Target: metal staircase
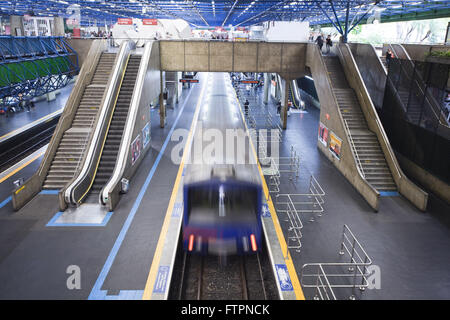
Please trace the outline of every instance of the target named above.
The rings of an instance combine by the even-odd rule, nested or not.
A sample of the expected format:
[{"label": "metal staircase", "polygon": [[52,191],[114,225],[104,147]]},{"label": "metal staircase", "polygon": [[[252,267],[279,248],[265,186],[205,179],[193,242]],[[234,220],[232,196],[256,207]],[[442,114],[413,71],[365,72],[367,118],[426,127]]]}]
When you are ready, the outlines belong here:
[{"label": "metal staircase", "polygon": [[71,126],[64,134],[51,165],[43,185],[43,189],[61,189],[72,179],[76,172],[85,151],[91,130],[100,106],[107,83],[114,64],[116,54],[112,53],[102,53],[91,81],[84,91]]},{"label": "metal staircase", "polygon": [[108,132],[102,154],[91,190],[91,194],[96,194],[95,200],[98,201],[98,194],[110,178],[114,169],[125,125],[137,76],[141,60],[141,56],[137,55],[131,55],[127,65],[124,77],[117,100]]},{"label": "metal staircase", "polygon": [[364,115],[361,110],[357,97],[353,89],[349,85],[338,57],[334,56],[324,56],[326,67],[331,80],[331,85],[341,113],[350,136],[351,146],[357,159],[357,163],[364,178],[378,191],[396,191],[396,186],[376,136],[368,127]]}]

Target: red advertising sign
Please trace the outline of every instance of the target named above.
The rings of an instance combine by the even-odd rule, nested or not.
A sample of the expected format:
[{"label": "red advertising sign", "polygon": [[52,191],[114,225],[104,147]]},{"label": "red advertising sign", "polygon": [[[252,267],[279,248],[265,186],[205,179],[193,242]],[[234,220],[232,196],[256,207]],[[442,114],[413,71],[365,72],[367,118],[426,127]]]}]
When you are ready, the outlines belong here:
[{"label": "red advertising sign", "polygon": [[241,83],[248,84],[259,84],[259,81],[257,80],[242,80]]},{"label": "red advertising sign", "polygon": [[73,31],[73,33],[72,37],[75,38],[80,38],[81,36],[81,32],[79,28],[74,28]]},{"label": "red advertising sign", "polygon": [[180,79],[179,82],[184,83],[199,83],[199,81],[200,80],[196,79],[182,78],[184,79]]},{"label": "red advertising sign", "polygon": [[142,19],[143,25],[157,25],[158,23],[157,19]]},{"label": "red advertising sign", "polygon": [[132,23],[132,18],[118,18],[118,24],[121,25],[132,25],[133,21]]}]

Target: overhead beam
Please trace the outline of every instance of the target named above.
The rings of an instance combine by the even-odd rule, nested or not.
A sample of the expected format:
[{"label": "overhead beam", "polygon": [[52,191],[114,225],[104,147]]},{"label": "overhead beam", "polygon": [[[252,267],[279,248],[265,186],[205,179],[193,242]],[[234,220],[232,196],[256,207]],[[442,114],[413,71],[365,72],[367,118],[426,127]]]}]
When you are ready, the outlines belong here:
[{"label": "overhead beam", "polygon": [[229,17],[233,11],[235,7],[239,0],[235,0],[227,15],[222,24],[222,28],[224,26]]}]

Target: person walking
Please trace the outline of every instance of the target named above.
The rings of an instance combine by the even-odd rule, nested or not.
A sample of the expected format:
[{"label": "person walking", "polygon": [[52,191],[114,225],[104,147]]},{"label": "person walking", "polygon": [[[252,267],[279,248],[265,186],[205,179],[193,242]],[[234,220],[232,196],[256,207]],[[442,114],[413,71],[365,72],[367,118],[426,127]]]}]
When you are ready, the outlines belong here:
[{"label": "person walking", "polygon": [[245,116],[249,116],[248,115],[249,102],[247,98],[244,104]]},{"label": "person walking", "polygon": [[389,67],[390,62],[393,57],[393,54],[391,50],[389,48],[386,53],[386,59],[387,67]]},{"label": "person walking", "polygon": [[323,38],[323,37],[320,33],[319,35],[316,39],[315,41],[318,45],[321,53],[322,53],[323,41],[324,43]]},{"label": "person walking", "polygon": [[329,54],[330,53],[330,49],[332,46],[332,44],[331,35],[328,35],[326,39],[326,54]]}]

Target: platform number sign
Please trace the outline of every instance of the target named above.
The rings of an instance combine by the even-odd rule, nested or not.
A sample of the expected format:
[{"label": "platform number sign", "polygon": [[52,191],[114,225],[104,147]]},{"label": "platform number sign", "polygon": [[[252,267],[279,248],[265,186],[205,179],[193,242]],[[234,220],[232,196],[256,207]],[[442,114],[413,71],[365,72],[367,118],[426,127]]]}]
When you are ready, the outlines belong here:
[{"label": "platform number sign", "polygon": [[293,288],[290,277],[287,268],[288,267],[284,264],[275,264],[276,272],[280,287],[282,291],[291,291],[294,289]]},{"label": "platform number sign", "polygon": [[156,293],[165,293],[166,289],[166,285],[168,278],[169,274],[170,266],[159,266],[158,273],[156,278],[154,287],[153,292]]},{"label": "platform number sign", "polygon": [[270,212],[268,205],[269,204],[263,204],[262,207],[261,216],[265,218],[267,217],[271,217]]}]

